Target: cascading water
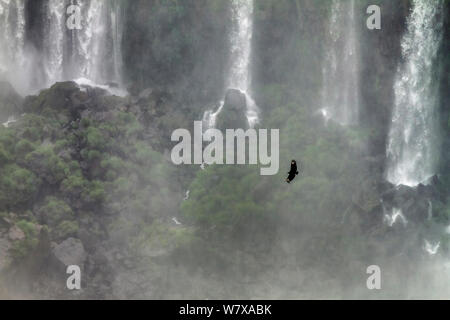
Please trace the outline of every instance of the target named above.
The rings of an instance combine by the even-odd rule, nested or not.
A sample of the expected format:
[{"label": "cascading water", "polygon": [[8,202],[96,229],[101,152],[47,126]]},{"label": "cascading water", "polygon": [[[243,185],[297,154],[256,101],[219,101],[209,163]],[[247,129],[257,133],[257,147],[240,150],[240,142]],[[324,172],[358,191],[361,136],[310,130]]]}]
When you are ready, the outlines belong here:
[{"label": "cascading water", "polygon": [[[251,128],[259,121],[259,110],[249,93],[250,85],[250,71],[249,67],[251,52],[251,42],[253,27],[253,0],[232,0],[231,4],[233,27],[231,34],[231,62],[226,83],[226,87],[230,89],[238,89],[246,95],[247,109],[246,115]],[[206,127],[214,127],[217,115],[221,112],[224,102],[222,101],[217,109],[205,111],[203,118],[203,122]]]},{"label": "cascading water", "polygon": [[222,111],[224,104],[224,100],[220,101],[218,105],[216,105],[213,109],[205,111],[202,121],[205,129],[210,128],[214,128],[216,123],[216,121],[218,114]]},{"label": "cascading water", "polygon": [[404,62],[398,71],[394,89],[395,93],[395,103],[388,141],[387,152],[387,180],[396,185],[400,184],[414,186],[426,182],[425,180],[436,173],[439,136],[437,113],[437,87],[433,82],[433,67],[442,38],[443,21],[439,14],[442,9],[443,0],[413,0],[411,13],[407,21],[407,31],[402,41],[402,53]]},{"label": "cascading water", "polygon": [[24,0],[0,0],[0,78],[10,79],[11,83],[16,86],[24,80],[19,77],[20,71],[24,70],[26,60],[24,56],[25,28]]},{"label": "cascading water", "polygon": [[[24,14],[27,4],[22,0],[0,0],[0,45],[2,49],[0,53],[0,74],[3,68],[4,77],[15,85],[23,93],[27,93],[47,87],[58,81],[73,80],[86,84],[109,84],[114,83],[116,87],[122,86],[122,57],[121,53],[122,31],[122,8],[120,0],[49,0],[43,5],[44,17],[41,24],[36,27],[42,28],[43,39],[33,39],[34,47],[25,40],[25,34],[30,27],[26,25]],[[81,29],[68,30],[67,21],[71,13],[67,13],[68,5],[76,5],[80,7]]]},{"label": "cascading water", "polygon": [[333,0],[330,19],[329,32],[329,49],[326,53],[323,69],[323,79],[322,104],[321,114],[328,120],[332,120],[343,125],[351,125],[358,123],[359,111],[359,96],[358,92],[359,84],[358,72],[359,58],[357,47],[357,39],[355,15],[355,0]]}]

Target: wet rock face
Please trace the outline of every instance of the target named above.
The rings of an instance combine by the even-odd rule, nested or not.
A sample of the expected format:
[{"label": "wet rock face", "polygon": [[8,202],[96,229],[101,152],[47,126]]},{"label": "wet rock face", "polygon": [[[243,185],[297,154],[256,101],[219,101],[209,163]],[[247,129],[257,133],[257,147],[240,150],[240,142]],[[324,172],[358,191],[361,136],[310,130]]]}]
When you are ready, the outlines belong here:
[{"label": "wet rock face", "polygon": [[22,102],[22,98],[13,88],[10,83],[4,81],[0,81],[0,122],[2,123],[8,120],[8,117],[12,116],[19,115],[21,111],[20,110]]},{"label": "wet rock face", "polygon": [[229,89],[226,93],[224,102],[224,106],[222,110],[217,117],[217,128],[223,131],[227,129],[234,129],[238,128],[247,129],[249,128],[249,124],[246,115],[246,111],[247,107],[246,98],[245,94],[239,90],[235,89]]},{"label": "wet rock face", "polygon": [[53,248],[52,252],[54,257],[62,266],[66,267],[72,265],[76,265],[82,268],[86,260],[87,256],[82,243],[80,240],[73,238],[69,238]]},{"label": "wet rock face", "polygon": [[0,237],[0,272],[1,272],[7,267],[10,260],[9,250],[11,246],[10,240],[9,242],[8,239]]}]

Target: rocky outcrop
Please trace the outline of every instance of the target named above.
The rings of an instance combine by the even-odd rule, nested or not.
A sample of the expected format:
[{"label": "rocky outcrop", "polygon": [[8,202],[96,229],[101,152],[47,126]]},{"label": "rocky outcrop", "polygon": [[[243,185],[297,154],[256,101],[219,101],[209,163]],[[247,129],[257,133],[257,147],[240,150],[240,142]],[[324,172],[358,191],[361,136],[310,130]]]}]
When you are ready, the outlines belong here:
[{"label": "rocky outcrop", "polygon": [[[394,85],[397,68],[401,60],[401,39],[406,29],[406,18],[408,14],[409,5],[409,1],[398,1],[380,0],[378,5],[382,7],[382,25],[381,30],[371,30],[365,27],[365,21],[361,21],[360,35],[360,49],[361,61],[366,61],[361,65],[360,72],[360,86],[361,103],[360,108],[360,121],[363,126],[371,130],[368,143],[369,153],[373,156],[384,155],[386,147],[386,143],[387,135],[391,121],[391,115],[394,98]],[[359,12],[365,12],[367,7],[373,3],[366,0],[357,2]]]},{"label": "rocky outcrop", "polygon": [[229,89],[226,93],[223,107],[220,113],[218,114],[217,119],[216,127],[224,132],[227,129],[233,129],[240,128],[245,129],[249,128],[249,124],[246,115],[247,104],[246,99],[246,95],[240,91],[236,89]]},{"label": "rocky outcrop", "polygon": [[8,235],[9,239],[12,241],[19,241],[25,239],[25,233],[19,228],[16,226],[14,226],[9,230]]},{"label": "rocky outcrop", "polygon": [[100,119],[107,119],[110,111],[115,109],[119,106],[125,104],[125,99],[115,96],[109,96],[107,91],[101,88],[97,88],[86,86],[79,86],[77,83],[69,81],[70,82],[62,82],[54,84],[51,88],[42,91],[36,96],[30,96],[25,99],[23,109],[26,112],[41,114],[57,113],[60,119],[67,122],[80,119],[82,118],[82,113],[85,117],[88,110],[88,114],[95,113],[99,114]]},{"label": "rocky outcrop", "polygon": [[8,239],[0,237],[0,273],[9,265],[11,258],[9,252],[10,247],[11,249],[11,243]]}]

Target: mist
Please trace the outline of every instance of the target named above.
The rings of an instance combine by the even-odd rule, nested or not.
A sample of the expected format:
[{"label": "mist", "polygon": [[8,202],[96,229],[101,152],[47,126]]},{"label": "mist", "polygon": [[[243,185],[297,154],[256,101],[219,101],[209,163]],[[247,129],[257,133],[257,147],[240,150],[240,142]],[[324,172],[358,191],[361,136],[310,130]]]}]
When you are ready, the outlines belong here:
[{"label": "mist", "polygon": [[[442,0],[328,0],[324,1],[302,0],[0,0],[0,299],[450,299],[450,208],[449,199],[450,181],[449,71],[450,2]],[[206,131],[234,129],[279,131],[279,140],[270,140],[266,155],[280,167],[275,175],[262,175],[261,149],[257,164],[174,163],[171,154],[178,142],[170,139],[177,129],[188,130],[193,138],[195,121]],[[380,28],[368,27],[368,6],[381,7]],[[80,288],[69,286],[68,266],[80,267]],[[286,180],[292,159],[297,161],[299,173],[289,185]],[[199,147],[192,138],[192,149],[208,147],[206,140]],[[373,268],[379,271],[379,281],[374,280]],[[248,152],[253,141],[244,144]]]}]

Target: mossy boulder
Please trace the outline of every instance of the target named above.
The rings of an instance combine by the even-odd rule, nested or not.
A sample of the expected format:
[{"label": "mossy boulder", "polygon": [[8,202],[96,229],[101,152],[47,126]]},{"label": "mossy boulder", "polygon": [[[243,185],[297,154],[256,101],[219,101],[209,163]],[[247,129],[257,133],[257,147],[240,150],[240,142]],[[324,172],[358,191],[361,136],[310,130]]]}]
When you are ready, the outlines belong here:
[{"label": "mossy boulder", "polygon": [[30,96],[26,98],[24,105],[24,111],[32,113],[41,113],[47,110],[63,111],[67,111],[69,108],[72,109],[73,105],[72,97],[76,94],[81,92],[78,86],[75,82],[62,82],[54,84],[51,88],[41,91],[38,96]]}]

